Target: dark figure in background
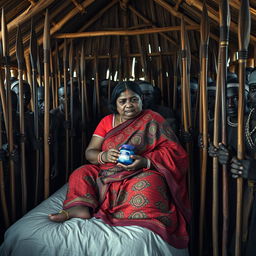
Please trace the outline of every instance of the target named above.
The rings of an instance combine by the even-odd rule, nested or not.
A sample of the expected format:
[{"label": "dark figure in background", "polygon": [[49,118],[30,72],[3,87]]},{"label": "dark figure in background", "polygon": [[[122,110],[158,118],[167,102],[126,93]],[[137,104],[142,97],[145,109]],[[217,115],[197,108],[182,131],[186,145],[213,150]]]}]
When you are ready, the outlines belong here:
[{"label": "dark figure in background", "polygon": [[[213,156],[217,156],[219,160],[220,164],[224,164],[227,165],[232,174],[237,172],[241,175],[241,168],[239,164],[246,160],[239,161],[236,157],[237,145],[237,129],[238,99],[238,87],[239,85],[237,79],[230,79],[230,81],[227,85],[227,141],[228,147],[226,147],[221,143],[218,148],[215,147],[211,144],[209,148],[209,155],[213,157]],[[230,200],[230,204],[229,211],[230,215],[229,234],[230,239],[229,244],[230,255],[234,255],[234,245],[235,223],[235,217],[233,213],[237,210],[236,209],[235,200]],[[234,198],[236,194],[236,183],[233,179],[229,179],[229,199]],[[245,92],[245,102],[247,102],[249,90],[248,85],[246,85]],[[246,155],[250,155],[251,149],[246,145],[245,149]],[[247,115],[244,119],[248,121]],[[242,236],[244,237],[245,233],[243,232]],[[248,200],[244,200],[245,204]],[[239,177],[234,175],[233,175],[233,177]],[[245,195],[248,193],[246,191]]]},{"label": "dark figure in background", "polygon": [[[25,158],[27,175],[28,193],[28,199],[29,205],[30,203],[29,208],[33,206],[32,202],[34,202],[35,180],[36,176],[35,167],[36,164],[35,159],[35,151],[37,147],[37,143],[35,139],[34,126],[34,114],[29,108],[29,106],[31,98],[31,94],[30,85],[25,81],[23,81],[23,98],[24,110],[25,140]],[[11,90],[16,93],[17,97],[18,104],[17,105],[17,112],[19,112],[19,81],[17,80],[11,84]]]},{"label": "dark figure in background", "polygon": [[139,85],[143,95],[143,108],[146,109],[150,109],[162,115],[168,122],[172,128],[175,133],[176,135],[177,133],[178,125],[174,114],[172,110],[169,108],[165,106],[161,105],[161,92],[159,88],[155,86],[155,87],[151,84],[145,81],[138,81],[137,84]]},{"label": "dark figure in background", "polygon": [[[53,153],[52,158],[52,168],[51,175],[53,180],[53,184],[54,190],[58,188],[63,185],[67,181],[65,180],[66,174],[65,175],[66,168],[65,164],[66,154],[66,128],[69,132],[69,137],[73,136],[73,145],[74,150],[73,155],[74,162],[73,163],[74,168],[78,167],[81,161],[80,157],[81,155],[80,151],[81,147],[81,110],[80,103],[78,95],[78,90],[79,89],[75,88],[74,93],[74,118],[73,116],[74,124],[74,128],[71,132],[70,99],[70,87],[67,87],[67,94],[68,116],[68,120],[66,123],[65,116],[65,96],[64,87],[60,87],[58,90],[58,99],[59,103],[58,107],[50,111],[51,117],[51,141]],[[69,156],[70,154],[70,146],[69,144]],[[69,170],[70,168],[70,161],[69,162]],[[70,155],[68,159],[70,160]]]},{"label": "dark figure in background", "polygon": [[[100,81],[99,85],[100,95],[100,103],[101,113],[101,117],[103,117],[111,113],[111,110],[109,108],[109,104],[110,104],[108,100],[109,98],[108,92],[109,80],[107,79],[103,79],[105,80]],[[115,85],[113,81],[110,81],[110,96],[112,92]]]}]

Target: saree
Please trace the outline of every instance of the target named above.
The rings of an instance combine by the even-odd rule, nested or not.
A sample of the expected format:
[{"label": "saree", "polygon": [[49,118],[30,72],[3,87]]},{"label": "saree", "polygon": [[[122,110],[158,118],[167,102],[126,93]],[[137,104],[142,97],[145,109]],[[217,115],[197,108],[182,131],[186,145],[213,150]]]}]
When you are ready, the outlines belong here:
[{"label": "saree", "polygon": [[187,190],[186,175],[188,167],[188,158],[187,154],[178,141],[171,128],[162,116],[150,110],[144,110],[137,117],[128,120],[109,131],[106,135],[101,150],[106,151],[112,148],[119,149],[122,144],[129,144],[135,146],[135,154],[150,159],[152,168],[145,168],[134,171],[128,171],[114,164],[108,163],[100,165],[95,165],[89,164],[82,166],[73,172],[69,179],[68,189],[66,199],[63,204],[63,209],[67,209],[71,207],[80,205],[89,207],[92,215],[97,218],[101,218],[104,222],[110,225],[117,226],[138,225],[149,229],[161,236],[163,239],[176,248],[187,248],[189,240],[189,238],[186,226],[190,219],[191,213]]}]

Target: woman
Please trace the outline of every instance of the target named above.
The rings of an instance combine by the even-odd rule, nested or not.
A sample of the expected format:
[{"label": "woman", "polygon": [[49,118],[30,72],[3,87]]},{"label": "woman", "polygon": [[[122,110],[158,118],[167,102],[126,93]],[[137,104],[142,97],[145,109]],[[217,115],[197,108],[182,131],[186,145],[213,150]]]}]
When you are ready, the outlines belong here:
[{"label": "woman", "polygon": [[[114,226],[137,225],[148,228],[158,234],[176,248],[186,248],[188,243],[188,235],[186,229],[186,223],[190,217],[190,209],[187,197],[186,180],[186,172],[188,164],[187,154],[178,142],[170,127],[160,115],[150,110],[142,110],[142,93],[138,85],[133,82],[121,82],[114,89],[111,98],[111,107],[114,113],[103,118],[97,127],[86,150],[86,158],[92,165],[85,165],[74,171],[70,177],[67,197],[63,204],[63,210],[58,214],[48,215],[52,221],[61,222],[73,217],[86,218],[94,217],[103,219],[107,223]],[[132,157],[134,162],[128,166],[117,162],[120,153],[118,149],[124,144],[134,145],[136,152]]]}]

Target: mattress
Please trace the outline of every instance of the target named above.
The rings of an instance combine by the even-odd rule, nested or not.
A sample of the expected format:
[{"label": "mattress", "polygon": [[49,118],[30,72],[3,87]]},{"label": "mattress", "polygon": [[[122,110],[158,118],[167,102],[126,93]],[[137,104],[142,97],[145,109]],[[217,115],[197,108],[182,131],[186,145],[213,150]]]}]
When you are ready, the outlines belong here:
[{"label": "mattress", "polygon": [[62,207],[62,203],[66,194],[67,186],[65,185],[59,190],[32,210],[25,215],[10,227],[5,233],[4,241],[0,247],[0,255],[3,256],[11,255],[16,256],[39,256],[43,255],[48,256],[54,255],[65,256],[81,256],[99,256],[103,255],[110,256],[148,256],[160,256],[165,255],[172,256],[188,256],[188,249],[176,249],[164,241],[160,236],[145,228],[137,226],[126,226],[114,227],[104,223],[101,219],[92,218],[87,220],[76,218],[71,219],[63,223],[57,223],[53,222],[48,219],[48,214],[59,212]]}]

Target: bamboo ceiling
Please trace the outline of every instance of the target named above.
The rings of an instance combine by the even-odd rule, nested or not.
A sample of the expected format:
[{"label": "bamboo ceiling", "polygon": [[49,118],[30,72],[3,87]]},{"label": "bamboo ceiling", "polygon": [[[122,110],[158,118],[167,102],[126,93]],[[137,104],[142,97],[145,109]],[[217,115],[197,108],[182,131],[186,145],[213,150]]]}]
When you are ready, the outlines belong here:
[{"label": "bamboo ceiling", "polygon": [[[20,25],[26,54],[29,53],[29,46],[31,19],[32,17],[36,31],[39,44],[42,46],[42,39],[45,10],[48,9],[50,18],[51,40],[52,51],[54,49],[57,41],[60,51],[60,55],[62,55],[63,37],[76,37],[80,36],[83,38],[74,38],[74,44],[76,49],[80,49],[81,42],[85,42],[85,55],[87,59],[94,59],[95,56],[101,60],[100,65],[107,65],[109,56],[115,59],[125,56],[130,58],[128,65],[132,64],[131,57],[151,59],[158,55],[165,56],[168,62],[173,62],[176,58],[175,54],[180,48],[180,33],[179,29],[181,16],[183,15],[187,28],[192,58],[192,62],[197,63],[199,58],[199,49],[200,39],[199,28],[203,5],[201,0],[96,0],[67,0],[63,1],[55,0],[0,0],[0,6],[4,8],[8,25],[11,60],[14,67],[16,64],[15,46],[17,25]],[[219,4],[219,0],[207,0],[207,4],[210,21],[210,55],[215,56],[219,37],[219,16],[218,12]],[[237,51],[238,47],[237,31],[238,23],[238,14],[240,6],[240,1],[236,0],[230,0],[231,21],[230,28],[230,53]],[[256,54],[256,25],[256,1],[250,0],[252,25],[251,28],[251,39],[249,49],[249,56],[254,58]],[[199,65],[192,65],[191,73],[198,73],[196,69]],[[151,67],[152,72],[159,72],[159,66],[156,71]],[[213,62],[213,58],[209,57],[209,62]],[[112,64],[118,66],[118,60]],[[93,70],[92,64],[89,67]],[[157,31],[158,27],[162,29]]]}]

